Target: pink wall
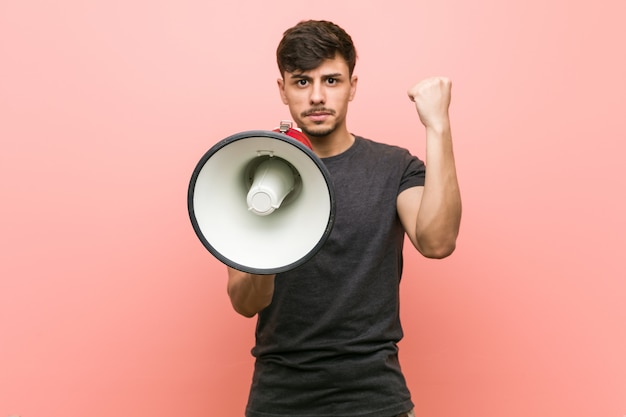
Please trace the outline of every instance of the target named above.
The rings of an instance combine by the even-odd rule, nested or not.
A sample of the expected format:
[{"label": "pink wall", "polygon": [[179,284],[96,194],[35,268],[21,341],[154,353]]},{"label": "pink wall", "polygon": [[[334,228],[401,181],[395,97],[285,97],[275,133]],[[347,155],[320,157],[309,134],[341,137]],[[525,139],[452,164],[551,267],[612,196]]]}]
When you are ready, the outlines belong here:
[{"label": "pink wall", "polygon": [[528,0],[515,2],[446,0],[433,2],[372,1],[297,3],[282,0],[223,2],[122,0],[0,1],[0,183],[2,200],[0,222],[0,417],[219,416],[242,416],[252,365],[253,323],[234,314],[226,297],[224,268],[213,260],[194,235],[186,211],[186,186],[196,162],[209,147],[229,134],[252,129],[270,129],[289,114],[276,93],[274,51],[283,30],[303,18],[333,19],[352,33],[361,57],[356,68],[361,80],[349,121],[353,132],[406,147],[423,155],[423,134],[405,90],[424,76],[443,74],[453,78],[453,127],[465,212],[457,253],[444,261],[428,261],[409,251],[403,289],[403,319],[407,336],[401,345],[404,367],[417,403],[417,416],[509,416],[618,417],[626,414],[626,269],[623,256],[626,206],[624,173],[617,169],[626,148],[624,101],[626,96],[625,7],[617,0],[582,2]]}]

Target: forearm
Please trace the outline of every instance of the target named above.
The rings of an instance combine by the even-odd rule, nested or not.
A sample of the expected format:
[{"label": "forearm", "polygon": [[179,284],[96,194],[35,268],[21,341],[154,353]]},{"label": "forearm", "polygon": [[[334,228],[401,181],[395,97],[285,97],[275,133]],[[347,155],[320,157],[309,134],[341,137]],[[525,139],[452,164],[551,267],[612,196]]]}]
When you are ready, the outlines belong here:
[{"label": "forearm", "polygon": [[426,157],[427,171],[422,199],[417,217],[415,234],[417,239],[420,251],[429,257],[440,258],[447,256],[454,251],[459,230],[461,215],[461,199],[455,164],[450,125],[449,121],[445,121],[437,126],[426,128]]},{"label": "forearm", "polygon": [[275,275],[258,275],[247,273],[230,268],[228,268],[228,284],[227,291],[234,309],[240,314],[247,317],[252,317],[271,303],[273,295]]}]

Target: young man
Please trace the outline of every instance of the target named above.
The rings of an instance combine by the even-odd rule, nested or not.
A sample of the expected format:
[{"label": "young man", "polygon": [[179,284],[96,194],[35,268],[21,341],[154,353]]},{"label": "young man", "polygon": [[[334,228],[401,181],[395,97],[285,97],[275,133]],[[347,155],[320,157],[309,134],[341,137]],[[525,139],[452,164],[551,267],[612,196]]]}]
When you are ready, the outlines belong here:
[{"label": "young man", "polygon": [[399,286],[402,269],[402,252],[405,233],[420,253],[429,258],[443,258],[453,253],[460,225],[461,202],[455,167],[448,110],[451,94],[451,81],[440,77],[427,79],[410,88],[408,93],[426,130],[426,156],[428,175],[423,163],[404,149],[352,135],[345,124],[348,105],[355,95],[358,78],[353,73],[357,53],[349,35],[334,23],[323,21],[305,21],[286,31],[277,51],[279,71],[278,89],[295,122],[311,141],[315,153],[323,160],[331,175],[335,192],[336,212],[334,228],[324,246],[312,259],[296,269],[276,275],[252,275],[229,268],[228,293],[235,310],[246,317],[258,316],[254,354],[256,361],[246,417],[381,417],[412,416],[413,403],[399,364],[397,343],[403,337],[399,317]]}]

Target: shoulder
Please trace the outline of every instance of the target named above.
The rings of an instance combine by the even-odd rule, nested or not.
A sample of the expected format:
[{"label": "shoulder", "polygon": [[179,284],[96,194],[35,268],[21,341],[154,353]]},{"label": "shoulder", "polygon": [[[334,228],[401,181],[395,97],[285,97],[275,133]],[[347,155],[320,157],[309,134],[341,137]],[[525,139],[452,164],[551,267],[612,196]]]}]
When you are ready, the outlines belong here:
[{"label": "shoulder", "polygon": [[375,168],[376,172],[385,174],[392,178],[396,178],[398,182],[398,192],[401,192],[409,188],[423,186],[425,182],[425,177],[426,167],[423,161],[410,153],[407,149],[402,147],[355,136],[359,148],[362,149],[360,159],[364,161],[369,161],[370,168]]},{"label": "shoulder", "polygon": [[395,145],[378,141],[355,135],[355,143],[358,149],[364,152],[380,157],[384,157],[401,158],[412,157],[408,149]]},{"label": "shoulder", "polygon": [[408,150],[404,148],[397,145],[394,145],[376,140],[370,139],[362,136],[354,135],[356,143],[360,144],[360,146],[372,149],[381,150],[387,150],[391,152],[408,152]]}]

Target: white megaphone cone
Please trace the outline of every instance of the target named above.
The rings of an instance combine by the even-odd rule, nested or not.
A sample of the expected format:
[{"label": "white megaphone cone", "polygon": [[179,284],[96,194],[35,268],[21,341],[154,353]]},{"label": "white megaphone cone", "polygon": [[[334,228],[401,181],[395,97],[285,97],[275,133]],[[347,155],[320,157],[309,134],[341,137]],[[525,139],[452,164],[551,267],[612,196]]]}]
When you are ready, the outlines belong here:
[{"label": "white megaphone cone", "polygon": [[192,225],[201,242],[218,260],[231,267],[247,272],[258,274],[272,274],[295,268],[310,259],[322,246],[330,234],[334,221],[334,195],[329,174],[322,161],[314,154],[306,137],[298,131],[290,128],[290,122],[283,122],[280,129],[273,131],[251,131],[239,133],[222,140],[205,153],[193,172],[188,189],[188,209]]}]

